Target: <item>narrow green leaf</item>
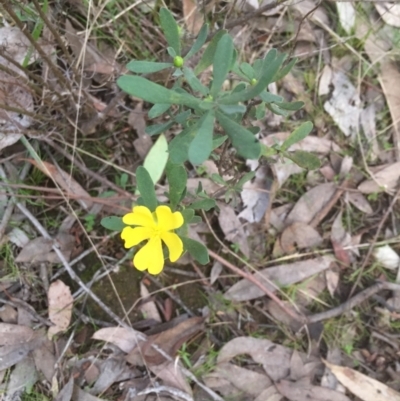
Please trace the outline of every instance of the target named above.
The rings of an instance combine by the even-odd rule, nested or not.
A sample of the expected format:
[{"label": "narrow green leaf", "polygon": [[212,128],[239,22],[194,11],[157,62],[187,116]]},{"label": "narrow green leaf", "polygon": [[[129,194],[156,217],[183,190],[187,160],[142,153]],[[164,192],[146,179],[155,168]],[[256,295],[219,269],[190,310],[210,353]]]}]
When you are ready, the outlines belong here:
[{"label": "narrow green leaf", "polygon": [[240,65],[241,72],[242,71],[246,77],[250,80],[256,77],[255,76],[255,75],[253,67],[248,63],[244,62]]},{"label": "narrow green leaf", "polygon": [[164,134],[161,134],[148,153],[143,163],[143,167],[147,170],[155,185],[160,179],[163,173],[168,160],[168,143]]},{"label": "narrow green leaf", "polygon": [[255,109],[255,116],[257,120],[260,120],[264,118],[266,113],[266,107],[264,102],[262,102],[262,103],[256,106]]},{"label": "narrow green leaf", "polygon": [[262,61],[262,67],[261,75],[262,75],[264,70],[272,63],[273,63],[276,58],[278,54],[277,50],[274,48],[273,48],[269,50]]},{"label": "narrow green leaf", "polygon": [[207,198],[205,199],[198,200],[190,204],[190,207],[196,210],[201,209],[207,211],[215,207],[216,203],[215,199]]},{"label": "narrow green leaf", "polygon": [[212,144],[214,124],[214,120],[215,118],[214,113],[212,110],[207,113],[200,119],[196,135],[195,137],[189,146],[188,152],[188,156],[189,160],[193,165],[197,165],[203,163],[209,156],[212,150]]},{"label": "narrow green leaf", "polygon": [[175,51],[172,47],[168,46],[170,47],[167,47],[167,51],[171,58],[174,59],[177,55]]},{"label": "narrow green leaf", "polygon": [[190,239],[191,238],[180,236],[182,237],[180,237],[183,243],[184,249],[189,252],[190,255],[199,263],[203,265],[209,263],[209,257],[207,248],[204,245],[197,241]]},{"label": "narrow green leaf", "polygon": [[310,122],[305,122],[302,124],[294,131],[290,135],[284,142],[280,147],[281,152],[282,151],[286,151],[291,146],[305,138],[311,131],[313,128],[313,124]]},{"label": "narrow green leaf", "polygon": [[237,113],[242,113],[242,114],[246,112],[246,107],[243,105],[225,105],[221,104],[220,106],[219,104],[219,109],[223,111],[224,113],[229,115]]},{"label": "narrow green leaf", "polygon": [[209,28],[208,24],[204,24],[201,29],[192,47],[184,58],[186,60],[188,59],[198,52],[207,40],[208,32]]},{"label": "narrow green leaf", "polygon": [[215,173],[213,173],[210,178],[216,183],[220,185],[225,186],[227,185],[227,183],[219,174]]},{"label": "narrow green leaf", "polygon": [[169,10],[165,8],[161,8],[159,13],[161,26],[167,41],[170,47],[174,49],[177,55],[181,55],[181,47],[179,33],[179,29],[177,24],[173,16]]},{"label": "narrow green leaf", "polygon": [[169,150],[170,158],[171,162],[177,164],[181,164],[188,160],[188,151],[190,143],[192,142],[196,134],[197,130],[197,123],[189,127],[184,130],[172,139],[172,140],[169,144]]},{"label": "narrow green leaf", "polygon": [[234,48],[232,39],[229,34],[225,34],[219,41],[217,45],[215,53],[213,59],[213,79],[210,91],[211,97],[216,98],[226,78],[231,66],[232,56]]},{"label": "narrow green leaf", "polygon": [[166,169],[166,173],[168,181],[169,187],[169,199],[172,209],[175,209],[179,203],[181,199],[182,194],[186,188],[187,180],[187,175],[186,170],[182,165],[178,165],[168,162]]},{"label": "narrow green leaf", "polygon": [[274,82],[278,81],[288,74],[291,70],[297,61],[298,59],[295,57],[285,66],[278,72],[277,73],[274,78]]},{"label": "narrow green leaf", "polygon": [[143,166],[139,166],[136,170],[136,174],[137,188],[140,193],[143,203],[147,207],[153,212],[156,208],[158,204],[154,187],[153,181],[148,171]]},{"label": "narrow green leaf", "polygon": [[214,150],[221,146],[226,140],[229,137],[226,135],[221,135],[223,136],[218,136],[214,137],[212,147],[213,151]]},{"label": "narrow green leaf", "polygon": [[158,124],[156,124],[149,126],[146,127],[145,130],[146,133],[151,136],[157,135],[165,131],[171,127],[174,123],[175,122],[171,121],[170,122]]},{"label": "narrow green leaf", "polygon": [[231,69],[231,71],[237,75],[241,78],[248,82],[249,80],[249,78],[244,74],[240,68],[238,63],[234,63],[234,64]]},{"label": "narrow green leaf", "polygon": [[190,86],[194,91],[199,92],[204,96],[207,96],[209,93],[209,89],[201,83],[194,73],[193,70],[187,67],[183,67],[183,73],[186,80]]},{"label": "narrow green leaf", "polygon": [[220,38],[226,34],[226,30],[221,30],[215,35],[208,45],[194,71],[196,75],[198,75],[212,64],[213,62],[214,55]]},{"label": "narrow green leaf", "polygon": [[240,125],[233,121],[222,113],[217,111],[217,118],[224,130],[231,140],[233,145],[237,150],[238,154],[247,159],[258,159],[260,155],[261,151],[260,143],[259,142],[252,133]]},{"label": "narrow green leaf", "polygon": [[163,63],[147,61],[132,61],[127,64],[126,68],[130,71],[134,72],[135,73],[152,73],[160,71],[173,66],[173,64],[171,63]]},{"label": "narrow green leaf", "polygon": [[315,155],[306,151],[298,150],[294,152],[284,152],[283,155],[287,158],[291,160],[299,166],[306,169],[310,170],[314,170],[319,168],[321,164],[319,158]]},{"label": "narrow green leaf", "polygon": [[137,97],[154,104],[160,103],[169,104],[175,104],[184,105],[195,108],[199,105],[200,101],[191,95],[177,92],[166,88],[139,76],[124,75],[117,79],[117,84],[122,90],[131,95]]},{"label": "narrow green leaf", "polygon": [[180,113],[173,117],[174,121],[180,124],[182,124],[187,121],[191,114],[191,110],[187,110],[185,111]]},{"label": "narrow green leaf", "polygon": [[261,92],[259,96],[265,103],[278,103],[283,101],[283,99],[282,97],[271,93],[265,90]]},{"label": "narrow green leaf", "polygon": [[104,228],[114,231],[120,232],[126,226],[123,222],[121,217],[115,216],[109,216],[103,218],[100,223]]},{"label": "narrow green leaf", "polygon": [[254,61],[253,66],[252,66],[254,70],[255,78],[258,79],[261,75],[262,71],[262,67],[263,61],[264,60],[258,59]]},{"label": "narrow green leaf", "polygon": [[292,111],[296,111],[300,109],[304,106],[304,102],[300,101],[295,101],[297,102],[282,102],[276,103],[277,106],[282,109]]},{"label": "narrow green leaf", "polygon": [[244,175],[238,182],[235,186],[236,189],[241,190],[242,190],[243,185],[248,181],[249,181],[254,178],[255,174],[256,174],[255,171],[251,171],[244,174]]},{"label": "narrow green leaf", "polygon": [[148,113],[148,117],[151,118],[155,118],[161,115],[167,111],[171,106],[170,104],[166,104],[158,103],[159,104],[154,104],[151,108]]},{"label": "narrow green leaf", "polygon": [[266,107],[275,114],[286,117],[290,114],[287,110],[280,109],[280,108],[277,104],[273,103],[268,103],[267,102]]}]

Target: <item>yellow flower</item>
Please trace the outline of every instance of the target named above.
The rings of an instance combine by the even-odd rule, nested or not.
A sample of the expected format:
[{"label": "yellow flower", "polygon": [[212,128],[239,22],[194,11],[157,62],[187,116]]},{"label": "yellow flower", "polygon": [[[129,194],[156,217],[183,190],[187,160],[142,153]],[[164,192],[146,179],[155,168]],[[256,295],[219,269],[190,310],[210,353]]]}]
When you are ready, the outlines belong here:
[{"label": "yellow flower", "polygon": [[165,243],[169,251],[169,257],[172,263],[178,260],[183,252],[183,244],[179,236],[172,231],[182,226],[184,222],[183,215],[179,212],[172,212],[168,206],[158,206],[153,214],[146,206],[134,206],[132,212],[123,216],[123,222],[128,225],[139,226],[134,228],[130,227],[125,227],[121,233],[121,238],[125,241],[124,248],[130,248],[137,245],[144,240],[150,240],[134,256],[133,263],[136,268],[141,271],[148,270],[150,274],[158,274],[162,271],[164,264],[163,250],[161,240]]}]

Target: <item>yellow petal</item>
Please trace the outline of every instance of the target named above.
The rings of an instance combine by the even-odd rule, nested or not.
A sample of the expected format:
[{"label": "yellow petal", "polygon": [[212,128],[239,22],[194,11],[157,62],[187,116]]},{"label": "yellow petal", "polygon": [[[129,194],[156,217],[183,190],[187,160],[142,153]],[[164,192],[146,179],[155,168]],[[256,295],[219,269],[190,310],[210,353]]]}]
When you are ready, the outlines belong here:
[{"label": "yellow petal", "polygon": [[128,214],[124,215],[122,219],[125,224],[130,225],[136,225],[146,227],[155,227],[155,222],[151,212],[147,207],[143,206],[136,206],[134,207],[133,208],[133,212]]},{"label": "yellow petal", "polygon": [[170,208],[167,206],[158,206],[156,209],[156,213],[159,231],[170,231],[180,227],[183,225],[184,221],[182,214],[180,212],[176,212],[172,213]]},{"label": "yellow petal", "polygon": [[177,261],[182,254],[183,252],[183,244],[181,240],[177,234],[169,232],[165,232],[161,233],[161,239],[164,241],[168,248],[169,252],[169,258],[171,262],[173,262]]},{"label": "yellow petal", "polygon": [[149,273],[154,275],[158,274],[162,271],[164,264],[164,259],[161,240],[159,237],[154,237],[149,240],[147,244],[137,252],[135,256],[133,261],[134,265],[137,269],[141,271],[148,270]]},{"label": "yellow petal", "polygon": [[137,245],[144,240],[148,239],[152,236],[154,232],[153,228],[145,227],[136,227],[134,228],[130,227],[126,227],[122,230],[121,234],[121,238],[125,241],[124,247],[125,245],[125,248],[130,248]]}]

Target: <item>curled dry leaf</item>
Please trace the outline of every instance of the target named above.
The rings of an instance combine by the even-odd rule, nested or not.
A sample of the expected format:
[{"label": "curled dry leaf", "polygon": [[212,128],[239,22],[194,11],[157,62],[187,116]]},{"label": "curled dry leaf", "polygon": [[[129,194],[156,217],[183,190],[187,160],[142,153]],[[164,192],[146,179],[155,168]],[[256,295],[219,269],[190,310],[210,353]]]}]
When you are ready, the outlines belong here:
[{"label": "curled dry leaf", "polygon": [[120,327],[109,327],[107,328],[103,328],[95,332],[92,337],[94,339],[112,343],[122,350],[123,352],[128,353],[132,351],[138,344],[145,335],[133,329],[124,328]]},{"label": "curled dry leaf", "polygon": [[319,246],[323,242],[322,238],[316,230],[312,227],[304,223],[300,222],[296,222],[287,227],[283,232],[281,236],[280,241],[281,248],[284,253],[289,254],[296,252],[296,245],[299,250],[300,249],[310,248]]},{"label": "curled dry leaf", "polygon": [[[282,287],[303,281],[304,280],[329,268],[334,259],[328,255],[323,257],[276,266],[263,269],[253,275],[256,278],[267,288],[271,291],[275,291],[277,287]],[[235,301],[245,301],[254,299],[265,295],[261,289],[252,283],[245,279],[243,279],[231,287],[225,294],[225,298]]]},{"label": "curled dry leaf", "polygon": [[329,368],[339,381],[343,385],[353,394],[363,401],[400,401],[400,394],[386,385],[359,372],[353,369],[332,364],[324,360],[325,365]]},{"label": "curled dry leaf", "polygon": [[44,161],[38,162],[30,158],[29,161],[37,168],[52,179],[64,190],[68,193],[78,198],[77,201],[85,210],[89,210],[93,204],[90,194],[69,174],[57,167],[50,163]]},{"label": "curled dry leaf", "polygon": [[56,334],[60,332],[65,331],[69,326],[72,315],[73,299],[71,292],[69,287],[64,284],[61,280],[57,280],[50,285],[48,293],[49,317],[50,321],[55,325],[50,327],[48,331],[48,335],[50,339]]},{"label": "curled dry leaf", "polygon": [[301,197],[291,211],[284,222],[288,225],[296,222],[301,222],[309,224],[315,216],[325,205],[332,197],[335,192],[337,187],[334,183],[325,183],[317,186],[313,188],[303,195]]},{"label": "curled dry leaf", "polygon": [[232,207],[222,203],[219,204],[220,212],[218,218],[219,223],[222,230],[225,236],[226,240],[238,245],[242,253],[249,258],[250,252],[249,246],[247,240],[247,236],[244,230],[243,225],[240,221],[238,217],[235,213]]},{"label": "curled dry leaf", "polygon": [[363,193],[368,194],[384,191],[389,192],[393,191],[395,189],[399,179],[400,162],[380,167],[379,171],[373,174],[374,179],[364,181],[358,186],[358,190]]}]

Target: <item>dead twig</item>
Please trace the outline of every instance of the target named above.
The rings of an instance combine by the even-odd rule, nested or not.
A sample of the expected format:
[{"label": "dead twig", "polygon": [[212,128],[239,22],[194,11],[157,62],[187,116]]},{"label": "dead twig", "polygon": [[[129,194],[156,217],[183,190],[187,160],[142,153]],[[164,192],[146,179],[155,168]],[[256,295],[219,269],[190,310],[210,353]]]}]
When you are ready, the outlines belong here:
[{"label": "dead twig", "polygon": [[324,312],[318,313],[311,316],[307,317],[307,323],[315,323],[321,321],[339,316],[344,313],[352,309],[366,300],[378,292],[383,290],[400,291],[400,285],[398,284],[386,282],[378,282],[372,286],[362,291],[339,306]]}]

